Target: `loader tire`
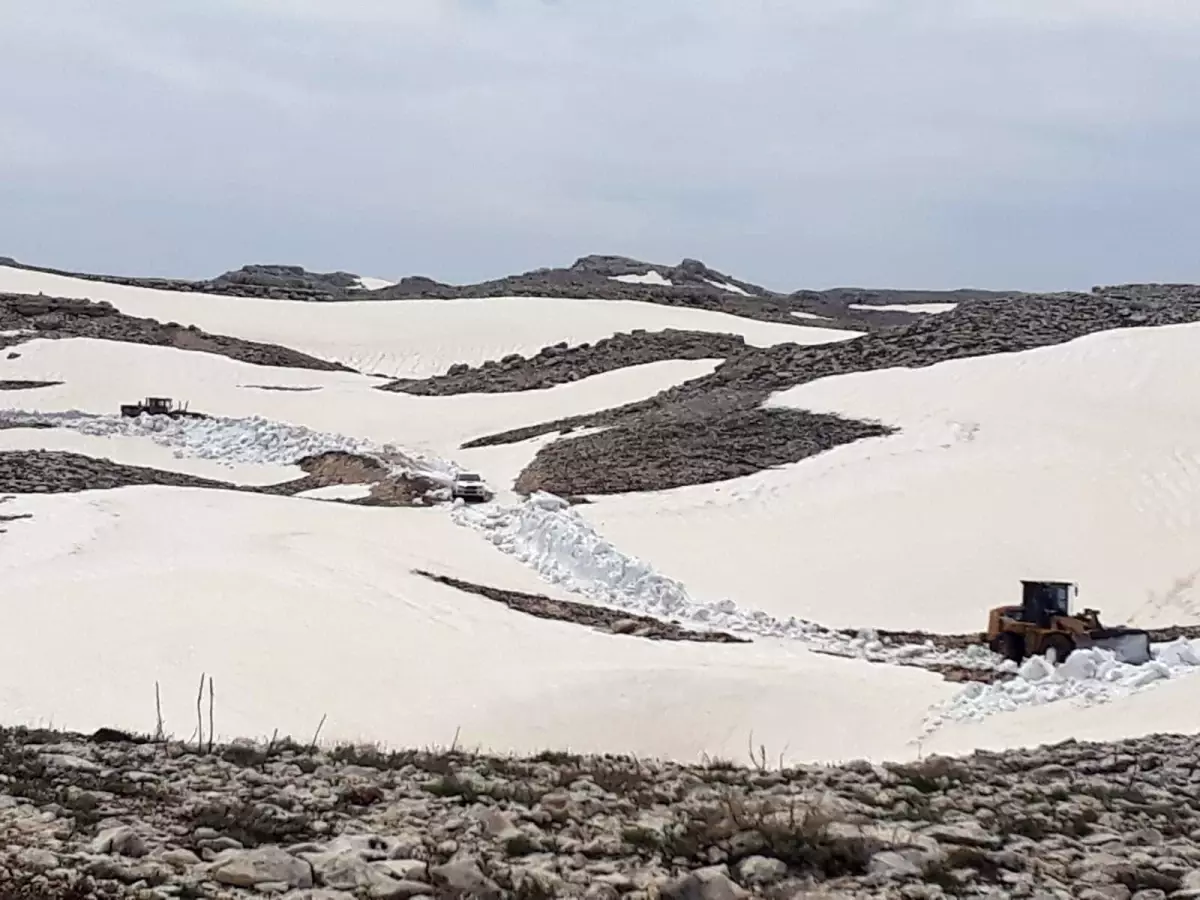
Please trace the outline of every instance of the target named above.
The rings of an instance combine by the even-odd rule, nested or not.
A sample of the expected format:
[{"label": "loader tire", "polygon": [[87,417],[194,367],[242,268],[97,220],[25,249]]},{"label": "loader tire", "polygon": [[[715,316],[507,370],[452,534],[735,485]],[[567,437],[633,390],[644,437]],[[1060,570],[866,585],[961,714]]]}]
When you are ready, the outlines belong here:
[{"label": "loader tire", "polygon": [[990,642],[990,650],[1006,659],[1019,663],[1023,660],[1025,653],[1025,644],[1022,636],[1008,632],[1000,634]]},{"label": "loader tire", "polygon": [[1060,664],[1065,662],[1075,648],[1074,643],[1069,636],[1059,634],[1052,634],[1046,638],[1043,647],[1043,652],[1049,661],[1053,651],[1053,663]]}]

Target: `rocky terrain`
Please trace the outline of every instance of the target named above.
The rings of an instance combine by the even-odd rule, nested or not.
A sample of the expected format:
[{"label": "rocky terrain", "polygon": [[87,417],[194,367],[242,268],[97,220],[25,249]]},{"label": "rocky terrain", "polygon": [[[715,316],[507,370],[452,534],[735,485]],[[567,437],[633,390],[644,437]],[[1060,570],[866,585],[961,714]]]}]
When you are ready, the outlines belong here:
[{"label": "rocky terrain", "polygon": [[370,483],[371,495],[359,499],[332,501],[366,505],[398,506],[421,505],[448,500],[448,495],[439,483],[417,475],[391,473],[377,461],[347,453],[328,453],[296,460],[296,464],[306,471],[306,476],[272,485],[243,485],[148,467],[121,464],[108,459],[64,451],[23,450],[0,452],[0,492],[43,494],[111,489],[139,485],[157,485],[243,491],[284,496],[291,496],[317,488],[345,484]]},{"label": "rocky terrain", "polygon": [[798,460],[849,441],[890,433],[888,424],[856,422],[798,411],[760,408],[771,393],[824,377],[898,367],[919,368],[954,359],[1032,349],[1057,344],[1103,330],[1200,322],[1200,286],[1143,285],[1097,288],[1090,294],[1029,295],[1017,299],[977,300],[946,313],[925,317],[904,326],[833,344],[803,346],[789,344],[750,349],[724,362],[710,375],[684,383],[646,400],[598,413],[547,422],[473,440],[466,447],[518,442],[543,434],[602,426],[603,430],[547,445],[517,480],[521,491],[544,490],[560,494],[594,494],[660,489],[727,479]]},{"label": "rocky terrain", "polygon": [[0,732],[0,892],[5,898],[227,898],[281,895],[289,900],[417,898],[593,898],[597,900],[681,900],[980,897],[1145,900],[1200,897],[1200,738],[1164,734],[1113,744],[1069,743],[1035,749],[877,765],[865,762],[777,769],[769,749],[749,747],[750,766],[717,759],[694,765],[549,752],[530,758],[483,756],[457,750],[397,751],[349,747],[322,749],[288,740],[212,746],[210,710],[202,707],[190,741],[147,741],[104,728],[91,736],[13,729]]},{"label": "rocky terrain", "polygon": [[[28,264],[0,256],[0,265],[103,282],[157,289],[312,302],[363,300],[450,299],[495,297],[516,295],[640,301],[718,311],[764,321],[797,324],[796,312],[821,316],[821,327],[871,331],[909,322],[924,314],[897,310],[851,308],[895,304],[962,302],[1008,294],[966,289],[954,291],[902,291],[838,288],[822,291],[801,290],[786,295],[732,277],[691,258],[674,265],[654,264],[621,256],[588,255],[577,260],[570,267],[544,268],[473,284],[452,285],[421,276],[407,276],[394,285],[374,290],[360,289],[358,277],[348,272],[315,273],[293,265],[248,265],[210,279],[194,280],[86,274]],[[618,276],[642,276],[656,271],[668,284],[617,281]]]},{"label": "rocky terrain", "polygon": [[195,327],[131,316],[119,312],[110,303],[35,295],[0,293],[0,349],[35,338],[46,339],[82,337],[177,348],[190,351],[211,353],[252,364],[323,371],[354,371],[344,365],[316,358],[288,348],[221,335],[210,334]]},{"label": "rocky terrain", "polygon": [[233,485],[221,481],[144,467],[123,465],[112,461],[64,451],[30,450],[26,451],[0,451],[0,492],[27,493],[61,493],[139,485],[162,485],[224,489],[234,489]]},{"label": "rocky terrain", "polygon": [[0,380],[0,391],[15,391],[28,390],[46,387],[61,385],[63,382],[53,381],[11,380]]},{"label": "rocky terrain", "polygon": [[735,335],[668,329],[652,333],[639,329],[629,333],[618,333],[610,337],[572,347],[565,342],[543,348],[531,358],[513,354],[497,361],[490,360],[477,367],[461,364],[454,365],[444,374],[422,379],[398,379],[380,386],[381,390],[432,396],[472,393],[496,393],[543,389],[623,368],[668,360],[728,359],[745,352],[747,348],[744,338]]},{"label": "rocky terrain", "polygon": [[623,634],[655,640],[707,642],[714,643],[749,643],[748,639],[740,638],[718,631],[694,631],[671,622],[643,615],[633,615],[593,604],[557,600],[546,596],[491,587],[421,570],[414,570],[420,575],[438,583],[502,603],[511,609],[541,618],[572,622],[609,633]]}]

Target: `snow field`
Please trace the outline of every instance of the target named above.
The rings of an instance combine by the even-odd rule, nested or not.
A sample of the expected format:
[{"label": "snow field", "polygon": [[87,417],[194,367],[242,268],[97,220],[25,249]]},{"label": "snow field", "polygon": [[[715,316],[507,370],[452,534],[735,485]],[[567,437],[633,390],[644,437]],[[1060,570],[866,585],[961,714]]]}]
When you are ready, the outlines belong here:
[{"label": "snow field", "polygon": [[478,364],[513,353],[531,355],[546,346],[565,341],[574,345],[641,328],[653,331],[668,328],[740,334],[752,345],[765,346],[786,342],[809,344],[850,339],[855,333],[805,326],[760,322],[722,313],[641,302],[520,297],[453,300],[362,301],[327,303],[258,299],[157,290],[109,284],[0,266],[0,291],[107,300],[127,314],[194,325],[211,332],[282,345],[367,372],[395,377],[425,377],[441,373],[455,363]]},{"label": "snow field", "polygon": [[[91,339],[35,340],[23,345],[18,360],[0,360],[0,379],[62,380],[63,384],[11,396],[26,411],[66,413],[75,410],[104,415],[117,412],[120,405],[153,394],[190,402],[190,408],[223,418],[295,423],[295,427],[382,447],[391,444],[429,457],[455,458],[460,444],[474,437],[640,400],[679,383],[708,374],[719,364],[718,360],[665,361],[622,369],[545,390],[514,393],[425,397],[376,390],[377,380],[350,373],[313,372],[249,365],[209,354]],[[250,385],[320,388],[302,391],[256,389]],[[220,459],[231,449],[217,440],[212,451]],[[531,445],[515,470],[522,469],[537,450]],[[254,450],[241,448],[239,460],[251,463]],[[496,474],[481,468],[481,475],[505,487]],[[202,428],[195,433],[197,444],[207,439]],[[260,439],[246,433],[249,444]],[[327,449],[353,449],[350,445]]]},{"label": "snow field", "polygon": [[685,584],[703,601],[745,596],[776,618],[808,618],[833,626],[961,633],[982,629],[987,608],[1012,601],[1022,578],[1064,579],[1080,583],[1080,603],[1098,608],[1108,624],[1168,625],[1200,623],[1200,556],[1200,412],[1193,400],[1200,392],[1200,326],[1104,332],[1063,345],[1027,352],[956,361],[916,370],[897,369],[824,379],[775,395],[770,404],[882,421],[902,428],[896,436],[857,442],[786,467],[736,480],[645,495],[598,497],[579,512],[614,544]]},{"label": "snow field", "polygon": [[[1156,662],[1133,670],[1094,650],[1078,653],[1056,670],[1031,660],[1011,682],[955,687],[924,671],[813,655],[804,648],[869,659],[991,665],[987,654],[939,655],[927,648],[884,649],[867,630],[849,641],[818,626],[978,631],[988,607],[1011,600],[1021,577],[1079,580],[1083,604],[1099,607],[1106,622],[1157,625],[1200,621],[1200,542],[1199,326],[1105,333],[1040,351],[828,379],[782,393],[770,403],[884,420],[904,430],[747,479],[566,507],[548,497],[445,512],[380,510],[176,489],[139,489],[12,501],[35,514],[0,539],[0,577],[23,595],[56,597],[56,615],[90,623],[79,584],[96,582],[98,602],[115,610],[107,632],[96,622],[65,641],[107,675],[85,640],[121,648],[136,637],[136,673],[118,671],[95,709],[50,675],[35,687],[11,672],[46,670],[24,650],[0,683],[0,707],[35,718],[137,713],[130,699],[170,663],[197,670],[168,672],[182,712],[201,668],[232,694],[229,733],[269,733],[282,710],[297,734],[312,731],[315,705],[340,708],[346,738],[440,743],[468,720],[490,748],[612,749],[693,758],[698,753],[739,756],[751,724],[758,740],[791,745],[794,759],[905,757],[919,738],[928,752],[1033,743],[1065,736],[1108,738],[1200,725],[1200,704],[1191,679],[1200,646],[1188,641],[1156,648]],[[419,451],[444,476],[456,465],[511,478],[546,439],[462,453],[456,446],[472,436],[624,403],[711,370],[715,362],[653,364],[528,394],[424,398],[378,392],[364,376],[262,368],[177,350],[81,340],[30,341],[15,361],[0,361],[0,377],[66,381],[17,399],[80,426],[73,438],[42,431],[48,441],[101,441],[123,454],[178,453],[182,464],[283,467],[297,448]],[[373,358],[403,374],[422,374],[567,339],[563,329],[599,336],[646,325],[635,317],[693,311],[606,302],[521,299],[317,305],[153,292],[67,280],[83,293],[43,288],[46,293],[107,299],[129,312],[283,344],[344,361]],[[446,589],[410,576],[416,564],[477,582],[566,597],[568,590],[609,606],[760,637],[749,649],[674,645],[611,652],[622,640],[557,623],[536,638],[506,610],[495,620]],[[147,393],[172,395],[223,419],[180,426],[71,414],[106,412]],[[189,583],[180,620],[138,593],[182,574]],[[331,659],[349,699],[333,695],[292,657]],[[171,530],[152,542],[152,514],[125,497],[148,497],[172,505]],[[385,519],[342,519],[369,514],[420,516],[429,540]],[[433,678],[439,687],[417,697],[411,720],[395,695]],[[748,323],[842,340],[851,333]],[[186,629],[205,632],[189,658],[181,650]],[[381,665],[383,687],[372,682],[360,652]],[[29,431],[0,432],[0,444],[34,440]],[[502,326],[486,317],[503,308],[523,311]],[[320,388],[304,392],[254,390],[250,384]],[[249,596],[261,605],[248,620],[235,614]],[[282,672],[265,673],[262,658],[283,656]],[[239,522],[224,542],[216,522]],[[232,570],[214,573],[211,560],[228,558]],[[145,577],[147,552],[155,554],[155,577]]]},{"label": "snow field", "polygon": [[[324,739],[380,741],[395,746],[447,744],[461,726],[460,745],[527,753],[550,747],[586,752],[629,752],[695,761],[704,753],[734,758],[745,752],[748,736],[792,760],[909,758],[926,708],[950,693],[935,676],[813,655],[784,641],[735,646],[649,641],[526,616],[488,600],[447,588],[411,574],[418,567],[500,587],[565,596],[437,511],[364,508],[227,492],[165,488],[129,488],[84,494],[16,497],[11,511],[33,513],[0,539],[0,572],[9,598],[40,597],[39,603],[9,604],[7,626],[0,635],[0,705],[7,723],[48,719],[85,731],[101,726],[152,728],[154,683],[160,682],[167,730],[187,736],[194,714],[194,686],[202,671],[215,679],[217,739],[239,735],[310,734],[325,713]],[[55,633],[54,654],[28,635]]]},{"label": "snow field", "polygon": [[868,630],[850,637],[793,617],[783,621],[761,611],[740,606],[731,599],[704,603],[692,599],[684,585],[659,573],[644,562],[623,552],[596,532],[588,522],[565,501],[550,494],[536,493],[523,503],[512,505],[457,506],[452,514],[457,522],[480,531],[493,545],[537,571],[543,579],[606,606],[681,623],[700,630],[715,630],[750,636],[797,640],[809,648],[830,654],[880,662],[944,663],[990,669],[997,662],[984,647],[976,651],[952,652],[936,650],[932,645],[886,646]]}]

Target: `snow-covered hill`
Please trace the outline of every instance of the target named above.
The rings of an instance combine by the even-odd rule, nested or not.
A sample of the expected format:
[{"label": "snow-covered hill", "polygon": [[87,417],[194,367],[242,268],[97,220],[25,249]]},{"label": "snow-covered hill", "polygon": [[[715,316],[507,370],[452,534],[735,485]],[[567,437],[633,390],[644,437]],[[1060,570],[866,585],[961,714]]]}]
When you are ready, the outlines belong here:
[{"label": "snow-covered hill", "polygon": [[[118,319],[99,338],[51,327],[60,312],[17,309],[0,371],[0,451],[58,450],[228,482],[224,487],[141,486],[44,496],[49,487],[15,481],[0,533],[0,575],[11,622],[0,657],[0,719],[146,728],[146,692],[161,683],[169,721],[184,722],[198,673],[212,674],[223,696],[222,735],[305,729],[327,713],[327,737],[414,744],[461,739],[498,750],[552,747],[676,756],[739,755],[750,735],[793,760],[908,757],[930,748],[1034,743],[1101,720],[1086,703],[1119,704],[1126,712],[1112,737],[1168,729],[1194,713],[1181,694],[1200,657],[1189,641],[1160,646],[1155,664],[1134,673],[1092,653],[1057,671],[1026,667],[1011,680],[963,686],[941,678],[946,669],[994,676],[998,661],[981,648],[882,640],[871,629],[943,633],[982,629],[987,607],[1010,601],[1020,577],[1067,577],[1111,620],[1150,626],[1200,624],[1195,588],[1200,421],[1195,412],[1200,324],[1104,331],[1067,343],[908,368],[840,374],[774,392],[764,408],[881,422],[891,430],[746,477],[584,501],[515,495],[512,484],[540,451],[602,433],[610,426],[537,428],[523,441],[464,442],[633,404],[650,418],[666,391],[683,390],[654,440],[670,440],[675,421],[690,422],[687,446],[705,454],[751,453],[734,434],[706,448],[706,423],[721,420],[721,372],[779,380],[775,359],[804,372],[785,344],[820,349],[855,339],[847,330],[759,321],[710,310],[614,299],[519,297],[319,304],[161,290],[0,266],[0,291],[107,301],[121,313],[180,324],[167,346],[122,340]],[[552,363],[559,347],[663,328],[740,335],[749,346],[723,342],[738,359],[664,359],[546,380],[539,389],[440,395],[382,391],[379,374],[420,378],[471,365],[476,379],[523,364],[513,353]],[[297,478],[299,459],[332,449],[395,460],[445,482],[462,468],[479,472],[499,490],[495,503],[479,508],[350,506],[363,487],[330,484],[289,497],[234,491]],[[547,621],[415,575],[418,568],[494,588],[586,602],[750,637],[748,645],[661,641]],[[354,372],[253,364],[213,352],[225,338],[254,340],[353,367]],[[173,424],[116,417],[118,406],[148,395],[172,396],[215,418]],[[27,639],[58,624],[63,652],[104,674],[84,695]],[[602,470],[611,460],[582,451],[574,464]],[[204,328],[207,343],[188,344],[187,325]],[[644,283],[645,271],[603,276]],[[830,428],[818,415],[801,427]],[[704,379],[706,393],[680,389]]]}]

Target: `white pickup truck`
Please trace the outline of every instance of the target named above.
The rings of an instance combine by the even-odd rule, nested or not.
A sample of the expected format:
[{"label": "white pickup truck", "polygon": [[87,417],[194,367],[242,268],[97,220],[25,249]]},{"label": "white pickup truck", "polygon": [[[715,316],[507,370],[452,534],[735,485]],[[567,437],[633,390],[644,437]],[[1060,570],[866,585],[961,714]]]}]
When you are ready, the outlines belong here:
[{"label": "white pickup truck", "polygon": [[459,473],[455,478],[452,487],[452,499],[462,499],[466,502],[486,502],[492,499],[493,493],[479,475],[474,473]]}]

